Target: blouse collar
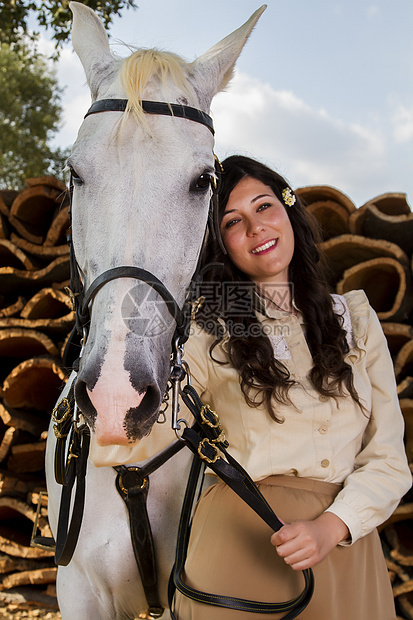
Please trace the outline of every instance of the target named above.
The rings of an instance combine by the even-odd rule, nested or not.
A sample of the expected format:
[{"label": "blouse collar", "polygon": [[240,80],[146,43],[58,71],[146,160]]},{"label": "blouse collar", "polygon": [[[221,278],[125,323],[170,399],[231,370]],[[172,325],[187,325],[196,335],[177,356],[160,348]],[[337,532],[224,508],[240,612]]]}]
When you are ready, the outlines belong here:
[{"label": "blouse collar", "polygon": [[254,291],[254,306],[255,310],[265,317],[273,319],[287,319],[296,316],[300,323],[304,323],[303,315],[296,305],[294,298],[292,301],[292,305],[294,309],[294,313],[284,310],[278,307],[273,303],[266,298],[265,298],[256,291]]}]

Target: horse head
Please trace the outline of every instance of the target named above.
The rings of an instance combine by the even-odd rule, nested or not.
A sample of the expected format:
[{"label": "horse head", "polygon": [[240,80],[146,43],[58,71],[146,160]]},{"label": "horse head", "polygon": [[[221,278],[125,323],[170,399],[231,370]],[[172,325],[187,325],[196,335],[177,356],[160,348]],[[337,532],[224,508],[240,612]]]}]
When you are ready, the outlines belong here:
[{"label": "horse head", "polygon": [[[212,132],[201,116],[207,117],[212,99],[230,80],[236,60],[265,6],[260,9],[242,26],[193,62],[188,63],[176,55],[155,50],[137,50],[124,60],[111,54],[107,35],[100,20],[90,8],[77,2],[70,2],[73,15],[72,41],[84,68],[96,112],[102,100],[128,100],[124,113],[110,105],[104,113],[91,113],[85,117],[68,161],[72,179],[72,237],[76,269],[84,291],[94,289],[82,308],[88,317],[75,391],[76,399],[92,430],[99,445],[130,445],[149,433],[157,417],[169,376],[171,344],[176,325],[176,308],[183,306],[202,245],[215,173]],[[109,278],[95,288],[96,279],[108,272],[119,274],[122,266],[137,266],[160,281],[175,303],[164,299],[160,290],[132,274]],[[167,102],[172,115],[146,114],[142,101]],[[196,120],[173,113],[178,107],[197,109]]]}]

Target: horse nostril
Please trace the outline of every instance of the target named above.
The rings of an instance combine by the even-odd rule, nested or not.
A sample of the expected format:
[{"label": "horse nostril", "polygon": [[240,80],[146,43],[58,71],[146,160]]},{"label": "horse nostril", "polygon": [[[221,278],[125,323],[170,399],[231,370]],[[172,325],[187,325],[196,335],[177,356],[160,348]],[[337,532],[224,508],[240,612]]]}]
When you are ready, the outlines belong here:
[{"label": "horse nostril", "polygon": [[135,393],[135,398],[129,400],[128,405],[125,401],[121,422],[115,403],[110,404],[106,394],[98,396],[93,392],[89,388],[86,381],[78,378],[74,387],[76,403],[94,432],[97,432],[97,424],[99,424],[99,432],[108,425],[108,421],[112,418],[114,427],[120,423],[129,440],[136,441],[148,434],[156,420],[161,402],[161,393],[156,385],[151,385]]},{"label": "horse nostril", "polygon": [[137,440],[140,439],[149,433],[157,417],[161,402],[160,393],[158,389],[155,386],[151,385],[146,388],[144,397],[137,407],[130,407],[126,413],[123,425],[126,433],[129,438],[133,440]]}]

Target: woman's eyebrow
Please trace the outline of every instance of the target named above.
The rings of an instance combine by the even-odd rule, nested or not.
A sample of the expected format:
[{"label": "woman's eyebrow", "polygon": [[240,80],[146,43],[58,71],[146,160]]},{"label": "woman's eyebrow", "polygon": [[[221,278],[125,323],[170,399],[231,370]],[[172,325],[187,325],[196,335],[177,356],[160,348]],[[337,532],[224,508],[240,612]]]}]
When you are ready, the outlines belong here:
[{"label": "woman's eyebrow", "polygon": [[259,195],[252,199],[251,202],[252,203],[256,202],[256,201],[261,199],[262,198],[267,197],[271,197],[271,195],[269,194],[262,194],[260,195]]},{"label": "woman's eyebrow", "polygon": [[[251,203],[253,203],[261,199],[266,197],[270,197],[271,199],[271,195],[269,194],[260,194],[251,200]],[[232,209],[230,210],[226,210],[223,215],[224,216],[227,214],[232,213],[235,211],[237,211],[237,209]]]}]

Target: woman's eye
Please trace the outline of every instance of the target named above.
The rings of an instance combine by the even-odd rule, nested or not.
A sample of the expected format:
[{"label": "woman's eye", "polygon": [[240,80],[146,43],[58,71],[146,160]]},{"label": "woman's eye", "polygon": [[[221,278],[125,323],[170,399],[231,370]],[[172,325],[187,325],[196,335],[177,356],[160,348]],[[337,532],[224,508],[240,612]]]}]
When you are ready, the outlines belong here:
[{"label": "woman's eye", "polygon": [[224,226],[225,229],[228,229],[238,222],[238,220],[237,219],[234,219],[227,221]]},{"label": "woman's eye", "polygon": [[268,203],[264,203],[264,204],[259,206],[257,210],[258,211],[264,210],[270,207],[271,205]]}]

